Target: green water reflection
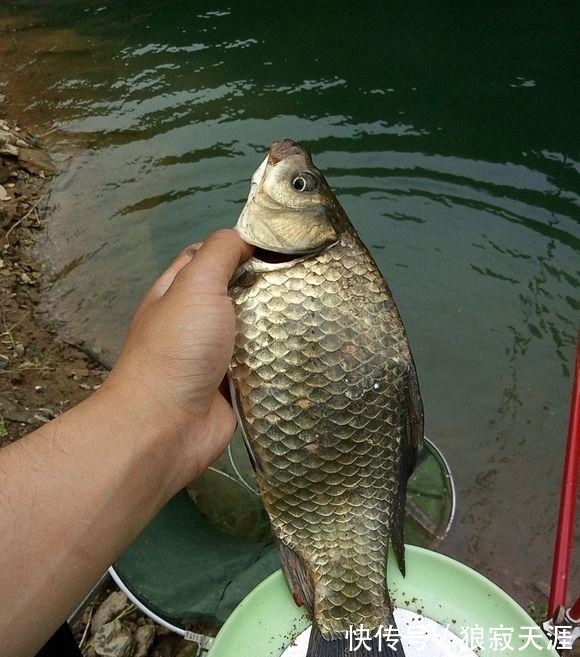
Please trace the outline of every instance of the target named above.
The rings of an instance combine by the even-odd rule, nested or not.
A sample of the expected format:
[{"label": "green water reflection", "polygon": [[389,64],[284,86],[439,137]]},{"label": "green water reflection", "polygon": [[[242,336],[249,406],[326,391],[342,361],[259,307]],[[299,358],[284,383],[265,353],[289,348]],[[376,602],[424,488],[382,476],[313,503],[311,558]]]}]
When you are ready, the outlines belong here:
[{"label": "green water reflection", "polygon": [[[294,137],[311,150],[393,288],[414,348],[426,409],[427,433],[450,462],[458,490],[457,520],[441,549],[481,570],[525,603],[547,588],[571,383],[570,372],[580,304],[580,176],[578,3],[477,3],[389,2],[365,4],[288,4],[134,1],[93,1],[12,2],[0,8],[5,31],[0,51],[12,65],[0,90],[8,105],[49,136],[63,163],[50,200],[54,210],[40,251],[52,283],[46,293],[46,311],[67,332],[113,361],[137,299],[178,250],[214,229],[234,224],[247,194],[250,176],[271,141]],[[579,551],[573,555],[574,583],[580,593]]]}]

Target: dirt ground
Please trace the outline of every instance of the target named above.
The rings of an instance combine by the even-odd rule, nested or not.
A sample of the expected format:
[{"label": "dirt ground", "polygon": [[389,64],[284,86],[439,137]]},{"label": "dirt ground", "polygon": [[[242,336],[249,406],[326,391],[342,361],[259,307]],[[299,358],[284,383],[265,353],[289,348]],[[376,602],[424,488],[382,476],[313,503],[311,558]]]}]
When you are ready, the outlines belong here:
[{"label": "dirt ground", "polygon": [[0,445],[13,441],[79,402],[101,384],[106,374],[105,369],[76,347],[59,341],[51,328],[41,324],[35,310],[38,303],[41,278],[40,267],[32,255],[36,235],[43,230],[43,219],[49,207],[49,179],[55,170],[48,156],[34,137],[10,122],[0,119]]}]

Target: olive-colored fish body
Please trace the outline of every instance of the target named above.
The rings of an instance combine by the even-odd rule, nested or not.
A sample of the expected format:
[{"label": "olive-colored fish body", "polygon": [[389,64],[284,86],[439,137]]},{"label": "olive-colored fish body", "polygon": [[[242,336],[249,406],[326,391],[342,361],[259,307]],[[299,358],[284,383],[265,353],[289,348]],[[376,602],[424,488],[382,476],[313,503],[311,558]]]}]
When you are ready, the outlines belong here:
[{"label": "olive-colored fish body", "polygon": [[[243,266],[231,289],[238,326],[230,373],[242,428],[254,459],[259,489],[279,547],[283,567],[295,598],[306,605],[312,614],[317,641],[332,642],[353,627],[372,630],[394,623],[384,576],[388,547],[392,543],[400,567],[404,570],[403,520],[407,479],[413,467],[418,442],[422,435],[422,411],[415,371],[405,332],[386,282],[324,180],[307,155],[293,142],[279,142],[273,146],[242,214],[241,236],[265,249]],[[287,222],[305,225],[284,227],[280,238],[269,230],[268,212],[275,215],[280,197]],[[279,263],[268,251],[298,256]],[[320,226],[309,234],[305,212]],[[286,187],[273,203],[271,188]],[[259,221],[253,223],[252,206],[259,208]],[[306,189],[295,181],[297,176],[307,180]],[[300,248],[291,243],[297,234]],[[316,654],[312,639],[309,655]]]}]

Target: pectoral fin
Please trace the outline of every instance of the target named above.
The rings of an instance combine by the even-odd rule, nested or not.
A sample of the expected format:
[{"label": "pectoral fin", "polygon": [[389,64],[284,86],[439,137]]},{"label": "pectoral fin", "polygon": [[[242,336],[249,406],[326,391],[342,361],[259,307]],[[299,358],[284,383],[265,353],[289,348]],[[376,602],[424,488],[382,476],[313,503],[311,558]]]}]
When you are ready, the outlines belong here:
[{"label": "pectoral fin", "polygon": [[258,463],[249,443],[241,416],[238,409],[237,396],[232,376],[228,373],[227,377],[229,386],[230,398],[232,405],[238,424],[241,433],[244,441],[250,462],[254,471],[257,472],[258,468]]},{"label": "pectoral fin", "polygon": [[418,449],[423,437],[423,410],[415,367],[411,361],[408,376],[408,381],[405,396],[406,417],[407,421],[405,434],[401,442],[400,449],[398,488],[393,516],[390,539],[400,572],[405,576],[404,531],[404,522],[406,506],[407,482],[416,465]]}]

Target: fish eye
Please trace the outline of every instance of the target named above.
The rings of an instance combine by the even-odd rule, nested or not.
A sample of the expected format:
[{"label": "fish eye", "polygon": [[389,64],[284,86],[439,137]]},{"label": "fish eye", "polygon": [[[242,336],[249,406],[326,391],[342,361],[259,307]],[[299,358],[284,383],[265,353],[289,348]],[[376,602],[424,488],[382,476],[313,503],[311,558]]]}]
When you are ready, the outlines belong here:
[{"label": "fish eye", "polygon": [[292,185],[295,190],[299,192],[308,192],[316,190],[318,188],[319,184],[318,178],[311,172],[306,171],[300,173],[296,175],[292,182]]}]

